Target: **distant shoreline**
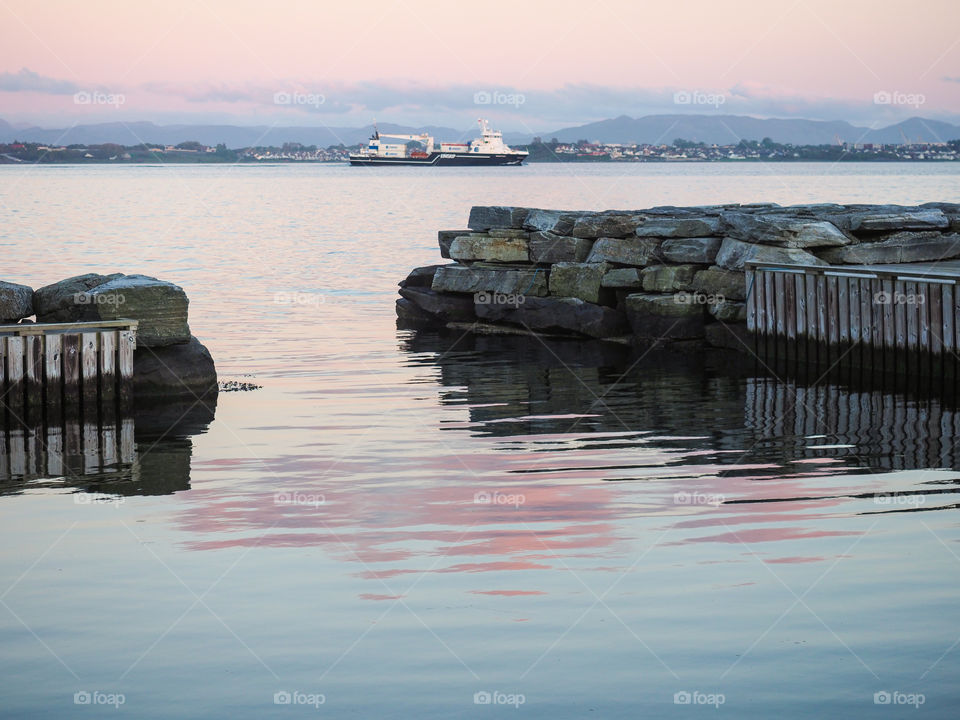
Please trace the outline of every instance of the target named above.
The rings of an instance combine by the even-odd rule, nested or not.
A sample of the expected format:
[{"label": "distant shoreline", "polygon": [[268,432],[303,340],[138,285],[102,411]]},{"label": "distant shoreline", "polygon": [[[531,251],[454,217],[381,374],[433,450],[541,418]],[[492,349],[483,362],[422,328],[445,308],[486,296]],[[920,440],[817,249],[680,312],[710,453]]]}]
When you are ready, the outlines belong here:
[{"label": "distant shoreline", "polygon": [[[880,164],[920,163],[929,164],[948,164],[960,162],[960,158],[954,159],[924,158],[866,158],[859,155],[841,158],[754,158],[732,159],[727,158],[709,159],[659,159],[637,160],[606,159],[590,160],[576,159],[564,160],[528,160],[523,165],[596,164],[647,165],[704,164],[811,163],[834,164],[838,162],[847,163]],[[94,159],[72,160],[42,160],[38,161],[16,160],[0,155],[0,166],[68,166],[104,165],[111,166],[161,165],[220,165],[224,164],[250,166],[281,165],[350,165],[348,160],[323,160],[245,159],[239,160],[217,159],[191,159],[105,160]]]}]

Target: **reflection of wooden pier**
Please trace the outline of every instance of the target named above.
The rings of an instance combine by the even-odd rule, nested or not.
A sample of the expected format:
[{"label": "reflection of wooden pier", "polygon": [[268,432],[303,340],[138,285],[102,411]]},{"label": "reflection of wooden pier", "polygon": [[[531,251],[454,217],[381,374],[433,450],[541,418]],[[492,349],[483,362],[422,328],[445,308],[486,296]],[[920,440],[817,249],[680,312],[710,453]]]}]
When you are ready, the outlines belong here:
[{"label": "reflection of wooden pier", "polygon": [[950,264],[857,267],[800,266],[751,263],[746,268],[748,328],[756,338],[758,354],[810,364],[832,365],[841,359],[855,366],[896,373],[927,374],[954,373],[960,347],[960,270]]},{"label": "reflection of wooden pier", "polygon": [[55,413],[61,408],[83,404],[85,413],[98,404],[106,405],[119,401],[121,407],[129,407],[132,397],[133,355],[136,344],[137,320],[119,320],[93,323],[25,324],[0,326],[0,391],[3,395],[3,405],[17,418],[35,414],[40,407]]},{"label": "reflection of wooden pier", "polygon": [[72,485],[70,479],[120,473],[128,480],[136,455],[133,417],[119,419],[85,422],[68,421],[62,424],[42,424],[35,427],[14,426],[5,431],[0,427],[0,479],[9,478],[20,480],[63,477]]}]

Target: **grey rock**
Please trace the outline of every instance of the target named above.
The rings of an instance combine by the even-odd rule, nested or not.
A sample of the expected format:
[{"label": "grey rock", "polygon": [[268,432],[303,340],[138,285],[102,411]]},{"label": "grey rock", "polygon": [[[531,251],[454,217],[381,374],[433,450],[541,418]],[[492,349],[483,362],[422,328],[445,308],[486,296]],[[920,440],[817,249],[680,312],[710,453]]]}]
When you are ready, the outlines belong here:
[{"label": "grey rock", "polygon": [[623,334],[627,328],[623,313],[611,308],[586,302],[579,298],[559,297],[526,297],[524,302],[517,304],[489,304],[476,306],[477,315],[482,319],[494,322],[505,322],[523,326],[532,330],[573,332],[595,338],[612,337]]},{"label": "grey rock", "polygon": [[703,237],[701,238],[684,238],[668,239],[663,242],[660,249],[663,256],[667,261],[679,263],[698,263],[710,265],[714,263],[722,241],[719,237]]},{"label": "grey rock", "polygon": [[191,401],[199,400],[204,403],[216,402],[218,386],[215,364],[207,348],[191,335],[185,343],[161,347],[142,346],[139,342],[134,354],[133,392],[136,404],[148,400],[179,398]]},{"label": "grey rock", "polygon": [[33,301],[34,291],[31,287],[19,284],[0,281],[0,322],[15,322],[34,314]]},{"label": "grey rock", "polygon": [[520,262],[527,262],[529,258],[527,240],[522,238],[512,238],[496,237],[486,234],[471,234],[455,238],[451,243],[449,253],[451,258],[458,261],[479,261],[513,263]]},{"label": "grey rock", "polygon": [[708,313],[719,321],[730,323],[731,322],[745,322],[747,318],[747,312],[746,303],[723,299],[722,301],[708,304]]},{"label": "grey rock", "polygon": [[401,297],[396,299],[395,307],[398,327],[409,328],[423,328],[438,324],[438,319],[419,308],[416,304],[405,298]]},{"label": "grey rock", "polygon": [[506,206],[475,206],[471,208],[467,227],[475,231],[484,231],[494,228],[509,228],[522,229],[524,221],[529,212],[529,208]]},{"label": "grey rock", "polygon": [[954,234],[945,235],[935,232],[912,232],[906,231],[893,234],[878,242],[861,243],[850,247],[833,249],[822,252],[819,256],[825,261],[832,264],[887,264],[911,262],[931,262],[960,256],[960,235]]},{"label": "grey rock", "polygon": [[548,286],[551,296],[568,297],[575,297],[591,303],[600,303],[601,282],[608,269],[607,263],[554,263],[551,268]]},{"label": "grey rock", "polygon": [[960,215],[960,203],[936,202],[928,202],[919,206],[920,209],[937,209],[948,215]]},{"label": "grey rock", "polygon": [[188,321],[188,299],[183,289],[175,284],[144,275],[126,275],[100,285],[85,293],[90,319],[100,320],[135,319],[139,321],[137,332],[137,346],[158,347],[188,342],[191,337]]},{"label": "grey rock", "polygon": [[455,238],[463,235],[467,235],[471,234],[471,230],[442,230],[438,231],[438,242],[440,249],[442,258],[450,259],[449,249],[452,242]]},{"label": "grey rock", "polygon": [[655,339],[688,339],[702,337],[704,333],[705,305],[699,302],[690,293],[682,293],[675,295],[651,294],[638,293],[627,296],[625,302],[627,317],[634,334],[640,337]]},{"label": "grey rock", "polygon": [[725,270],[716,266],[697,272],[691,284],[693,291],[705,295],[715,297],[722,297],[728,300],[745,300],[747,291],[744,272]]},{"label": "grey rock", "polygon": [[508,228],[492,228],[486,232],[490,237],[497,238],[521,238],[525,239],[529,238],[529,232],[523,230]]},{"label": "grey rock", "polygon": [[643,215],[632,213],[610,212],[587,214],[578,217],[571,232],[572,236],[592,239],[601,238],[625,238],[635,235],[637,227],[645,220]]},{"label": "grey rock", "polygon": [[484,292],[531,296],[543,296],[547,294],[548,272],[541,268],[509,266],[488,266],[481,264],[466,266],[453,264],[442,266],[436,270],[431,289],[441,292],[477,293]]},{"label": "grey rock", "polygon": [[625,267],[623,268],[614,268],[607,271],[602,280],[601,285],[606,288],[627,289],[642,289],[643,285],[640,268]]},{"label": "grey rock", "polygon": [[609,262],[626,265],[641,267],[660,262],[660,240],[651,238],[621,238],[601,237],[595,242],[587,259],[588,262]]},{"label": "grey rock", "polygon": [[643,289],[647,292],[672,293],[681,290],[692,290],[692,282],[696,273],[701,267],[697,265],[686,264],[688,265],[661,265],[646,267],[641,274]]},{"label": "grey rock", "polygon": [[428,315],[443,321],[469,322],[476,319],[473,297],[455,294],[441,293],[425,287],[407,287],[400,290],[400,295]]},{"label": "grey rock", "polygon": [[399,283],[399,287],[430,287],[437,268],[442,267],[439,265],[431,265],[415,268],[410,272],[406,278]]},{"label": "grey rock", "polygon": [[831,223],[821,220],[796,218],[780,214],[755,214],[740,212],[724,212],[721,216],[723,233],[728,237],[744,241],[787,248],[808,248],[845,246],[854,241]]},{"label": "grey rock", "polygon": [[855,232],[877,232],[893,230],[928,230],[947,229],[950,224],[948,219],[941,209],[924,209],[922,210],[894,212],[882,212],[858,214],[852,218],[851,229]]},{"label": "grey rock", "polygon": [[523,225],[524,229],[534,232],[550,232],[560,235],[569,235],[572,231],[575,223],[581,213],[557,210],[534,209],[530,211],[524,220]]},{"label": "grey rock", "polygon": [[636,230],[636,235],[640,237],[687,238],[707,237],[718,234],[720,222],[717,216],[711,217],[683,217],[675,218],[667,217],[647,218]]},{"label": "grey rock", "polygon": [[737,270],[744,270],[746,262],[763,262],[814,266],[828,264],[823,260],[803,249],[765,245],[758,245],[727,237],[723,241],[716,260],[717,265],[726,269]]},{"label": "grey rock", "polygon": [[529,261],[536,263],[581,262],[586,261],[593,244],[592,240],[561,235],[548,231],[532,233],[529,242]]},{"label": "grey rock", "polygon": [[39,322],[53,323],[60,322],[73,322],[81,320],[89,310],[87,304],[78,302],[86,292],[115,278],[124,277],[118,273],[107,275],[89,273],[72,277],[40,288],[34,291],[33,306]]}]

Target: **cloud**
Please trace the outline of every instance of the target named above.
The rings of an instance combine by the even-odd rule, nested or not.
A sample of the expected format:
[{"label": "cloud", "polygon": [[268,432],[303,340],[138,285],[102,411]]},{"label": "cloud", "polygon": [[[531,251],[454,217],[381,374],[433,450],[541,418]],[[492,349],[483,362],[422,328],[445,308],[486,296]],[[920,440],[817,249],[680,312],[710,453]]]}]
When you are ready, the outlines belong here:
[{"label": "cloud", "polygon": [[26,68],[22,68],[18,73],[5,72],[0,73],[0,91],[7,92],[34,92],[58,95],[74,94],[80,88],[72,82],[43,76]]},{"label": "cloud", "polygon": [[960,76],[943,76],[942,80],[947,82],[960,83]]}]

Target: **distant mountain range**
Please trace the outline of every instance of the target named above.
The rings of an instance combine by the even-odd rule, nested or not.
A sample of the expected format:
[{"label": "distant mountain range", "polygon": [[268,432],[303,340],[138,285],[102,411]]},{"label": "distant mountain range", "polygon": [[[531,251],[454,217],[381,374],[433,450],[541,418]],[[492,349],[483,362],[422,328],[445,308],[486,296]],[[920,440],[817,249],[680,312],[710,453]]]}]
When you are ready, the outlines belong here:
[{"label": "distant mountain range", "polygon": [[[835,144],[838,139],[847,142],[897,144],[908,142],[933,142],[960,139],[960,126],[940,121],[916,117],[882,128],[859,127],[844,121],[821,121],[801,119],[765,119],[732,115],[652,115],[639,118],[625,116],[536,134],[545,141],[555,138],[562,142],[573,142],[582,139],[607,143],[671,144],[677,138],[720,145],[735,144],[742,139],[759,140],[768,137],[777,142],[801,145]],[[130,146],[142,143],[175,144],[193,139],[209,146],[224,143],[231,148],[258,146],[281,146],[285,141],[325,147],[338,144],[351,145],[366,141],[374,127],[295,127],[208,125],[157,125],[151,122],[119,122],[79,125],[64,129],[48,129],[36,127],[16,127],[0,119],[0,142],[20,141],[62,145],[116,143]],[[381,132],[408,133],[428,133],[441,140],[470,140],[478,134],[473,128],[463,131],[445,127],[428,126],[416,128],[380,122]],[[524,144],[531,142],[532,134],[504,133],[507,143]]]},{"label": "distant mountain range", "polygon": [[581,139],[611,143],[631,143],[668,144],[679,138],[719,145],[736,144],[742,139],[758,141],[768,137],[777,142],[801,145],[836,144],[837,138],[850,143],[869,143],[898,144],[906,142],[935,142],[960,139],[960,127],[945,122],[915,117],[887,127],[874,129],[856,126],[844,121],[821,121],[801,119],[760,119],[747,116],[725,115],[653,115],[640,118],[624,116],[542,134],[544,141],[554,137],[563,142],[572,142]]}]

